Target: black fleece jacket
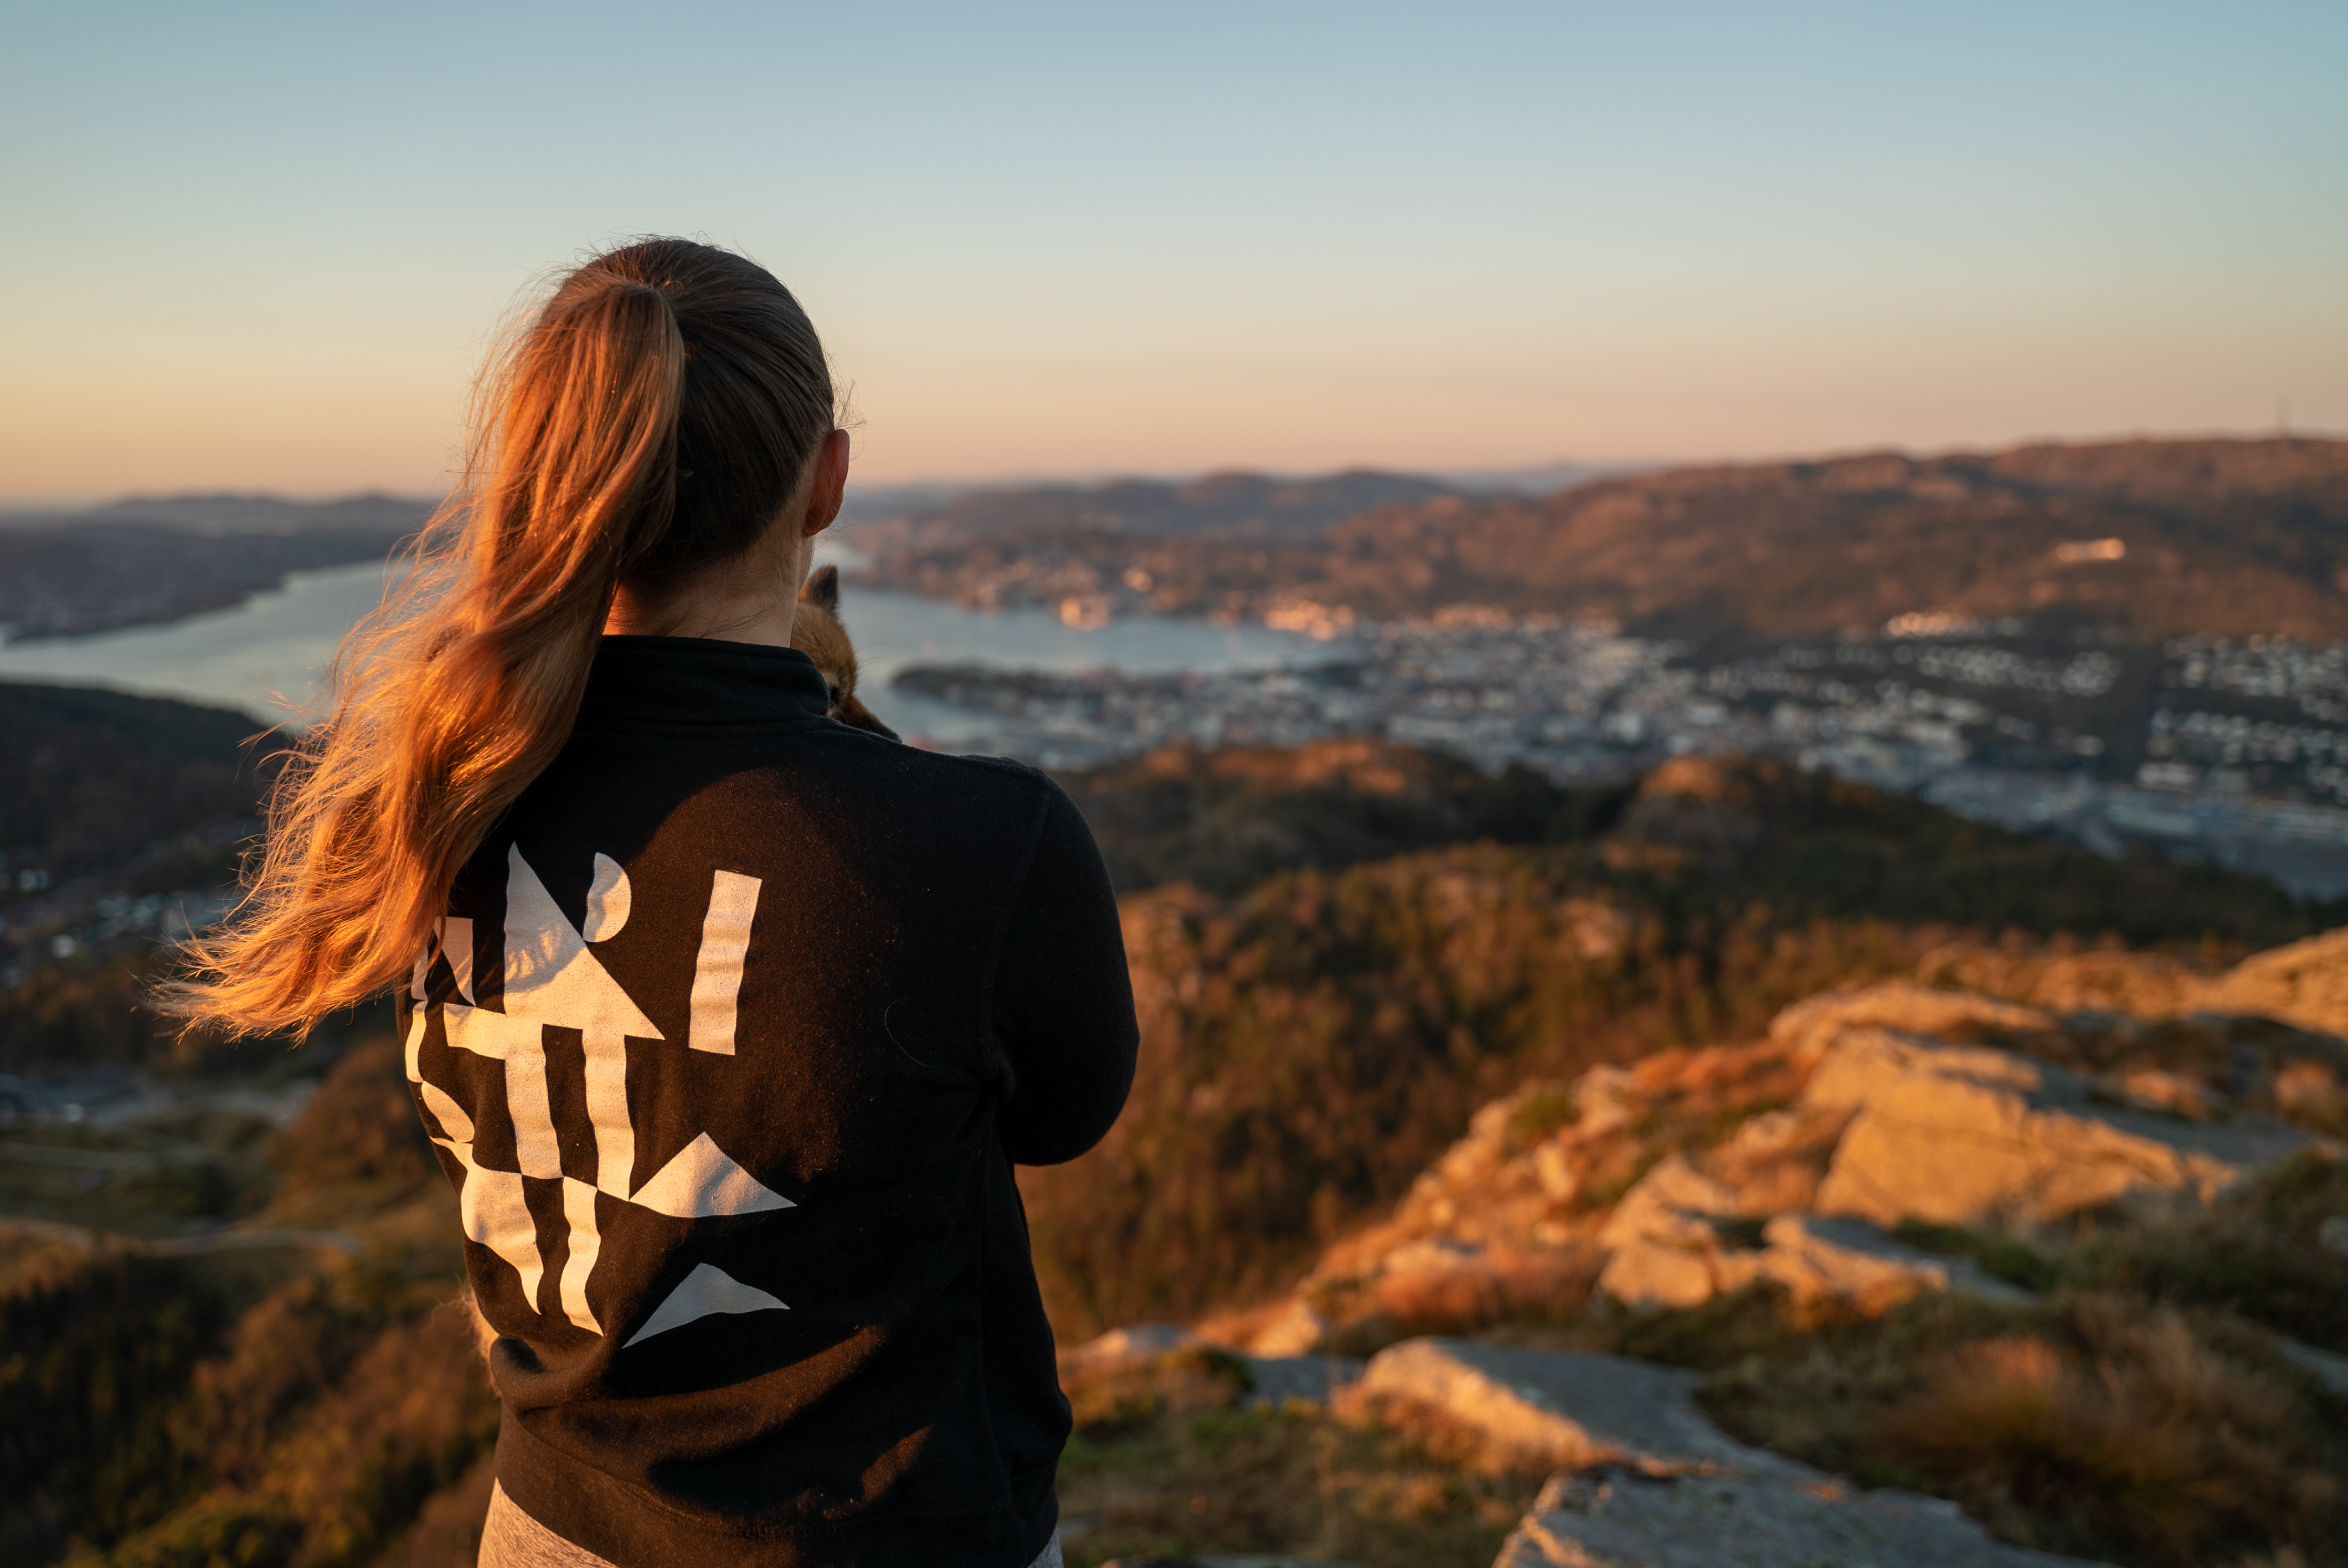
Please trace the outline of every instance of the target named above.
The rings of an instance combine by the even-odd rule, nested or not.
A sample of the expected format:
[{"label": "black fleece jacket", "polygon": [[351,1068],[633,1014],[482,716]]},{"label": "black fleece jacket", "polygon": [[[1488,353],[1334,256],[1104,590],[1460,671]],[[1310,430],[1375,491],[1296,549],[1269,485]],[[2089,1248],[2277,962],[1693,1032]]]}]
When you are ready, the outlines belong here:
[{"label": "black fleece jacket", "polygon": [[514,1502],[558,1533],[621,1565],[1025,1565],[1056,1526],[1055,1469],[1069,1427],[1010,1164],[1073,1159],[1106,1132],[1128,1092],[1138,1035],[1115,904],[1095,845],[1068,797],[1043,774],[1003,760],[932,755],[829,721],[820,675],[798,651],[691,639],[606,638],[571,742],[459,876],[402,1019],[412,1090],[460,1201],[472,1286],[497,1338],[491,1371],[504,1407],[496,1471]]}]

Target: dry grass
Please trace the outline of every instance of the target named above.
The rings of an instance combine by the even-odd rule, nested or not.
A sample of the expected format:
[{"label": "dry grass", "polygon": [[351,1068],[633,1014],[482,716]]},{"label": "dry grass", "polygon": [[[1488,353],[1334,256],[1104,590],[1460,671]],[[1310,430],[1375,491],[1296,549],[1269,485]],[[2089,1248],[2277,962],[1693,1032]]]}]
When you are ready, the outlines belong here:
[{"label": "dry grass", "polygon": [[1365,1356],[1402,1339],[1425,1335],[1469,1335],[1507,1323],[1551,1321],[1577,1316],[1588,1306],[1604,1259],[1587,1243],[1569,1247],[1522,1251],[1497,1248],[1454,1266],[1404,1271],[1346,1283],[1320,1294],[1314,1306],[1334,1322],[1329,1347],[1338,1354]]},{"label": "dry grass", "polygon": [[2005,1307],[1952,1297],[1921,1298],[1879,1318],[1776,1339],[1756,1331],[1751,1352],[1709,1382],[1704,1402],[1737,1435],[1873,1484],[1898,1484],[1954,1499],[2007,1539],[2041,1549],[2147,1564],[2198,1563],[2293,1549],[2327,1563],[2346,1536],[2338,1475],[2348,1454],[2348,1410],[2312,1389],[2256,1331],[2227,1316],[2197,1315],[2115,1296],[2071,1293],[2041,1307]]},{"label": "dry grass", "polygon": [[2310,1150],[2230,1191],[2206,1210],[2184,1210],[2112,1231],[2086,1245],[2069,1270],[2072,1277],[2096,1287],[2177,1304],[2224,1309],[2328,1349],[2348,1351],[2348,1259],[2322,1243],[2322,1228],[2327,1220],[2348,1212],[2348,1160]]},{"label": "dry grass", "polygon": [[1482,1425],[1466,1421],[1443,1406],[1398,1393],[1354,1386],[1339,1390],[1330,1402],[1331,1415],[1353,1430],[1388,1433],[1409,1443],[1418,1452],[1441,1464],[1482,1476],[1512,1478],[1533,1487],[1562,1465],[1582,1461],[1588,1456],[1578,1450],[1560,1453],[1551,1445],[1510,1443]]},{"label": "dry grass", "polygon": [[[1953,1479],[2028,1514],[2075,1509],[2095,1527],[2187,1560],[2220,1514],[2240,1511],[2250,1500],[2240,1477],[2210,1463],[2204,1438],[2155,1376],[2110,1368],[2102,1378],[2044,1337],[2024,1335],[1978,1340],[1944,1358],[1930,1387],[1876,1422],[1873,1432],[1894,1459],[1929,1475]],[[2279,1390],[2253,1387],[2229,1403],[2279,1403]],[[2256,1411],[2260,1427],[2272,1427],[2281,1411]]]},{"label": "dry grass", "polygon": [[1249,1390],[1252,1381],[1244,1360],[1210,1347],[1197,1346],[1179,1349],[1149,1360],[1112,1366],[1067,1377],[1066,1388],[1076,1429],[1095,1441],[1107,1440],[1167,1414],[1182,1415],[1232,1408]]},{"label": "dry grass", "polygon": [[1539,1474],[1496,1473],[1478,1466],[1467,1436],[1423,1426],[1406,1430],[1349,1426],[1317,1405],[1292,1400],[1279,1409],[1251,1406],[1230,1359],[1179,1351],[1149,1363],[1074,1377],[1068,1390],[1079,1426],[1061,1466],[1059,1489],[1067,1557],[1073,1568],[1089,1568],[1112,1558],[1211,1553],[1282,1553],[1349,1559],[1375,1568],[1485,1568],[1538,1489]]}]

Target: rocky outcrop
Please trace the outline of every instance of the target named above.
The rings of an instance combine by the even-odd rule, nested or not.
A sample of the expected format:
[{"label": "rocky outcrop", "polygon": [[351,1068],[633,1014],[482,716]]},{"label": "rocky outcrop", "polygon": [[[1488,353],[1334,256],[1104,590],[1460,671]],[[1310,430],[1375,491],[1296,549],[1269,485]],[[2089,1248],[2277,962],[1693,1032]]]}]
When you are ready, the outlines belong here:
[{"label": "rocky outcrop", "polygon": [[1919,972],[1937,985],[1996,995],[2061,1016],[2097,1010],[2150,1020],[2238,1017],[2263,1018],[2323,1035],[2348,1037],[2348,927],[2250,956],[2222,974],[2207,975],[2170,957],[2152,953],[2013,951],[1969,944],[1952,944],[1926,956]]},{"label": "rocky outcrop", "polygon": [[[1780,1319],[1797,1327],[1942,1290],[2024,1302],[2080,1260],[2064,1255],[2073,1219],[2110,1205],[2182,1210],[2306,1147],[2348,1136],[2348,1042],[2313,1030],[2348,1028],[2348,932],[2266,954],[2213,979],[2175,961],[2103,952],[2045,958],[1975,948],[1936,955],[1927,973],[1967,971],[2007,996],[1902,981],[1826,993],[1783,1009],[1762,1041],[1665,1052],[1522,1090],[1485,1108],[1385,1221],[1334,1244],[1292,1298],[1200,1330],[1208,1342],[1241,1348],[1258,1400],[1315,1399],[1339,1419],[1417,1430],[1514,1472],[1555,1472],[1495,1568],[1909,1564],[2022,1568],[2065,1562],[1997,1543],[1951,1504],[1890,1491],[1867,1492],[1721,1433],[1694,1404],[1694,1374],[1610,1356],[1536,1351],[1443,1337],[1505,1323],[1558,1325],[1586,1310],[1689,1308],[1756,1285],[1831,1310]],[[1182,1353],[1180,1332],[1149,1325],[1071,1353],[1085,1367]],[[2275,1337],[2272,1348],[2317,1385],[2348,1389],[2348,1356]],[[1591,1328],[1594,1342],[1664,1343],[1691,1325],[1615,1322]],[[2309,1245],[2348,1252],[2348,1214],[2317,1215]],[[1347,1347],[1377,1350],[1365,1365],[1324,1353]]]},{"label": "rocky outcrop", "polygon": [[2197,1010],[2249,1014],[2275,1019],[2303,1029],[2337,1036],[2348,1036],[2348,930],[2343,928],[2250,957],[2209,984],[2196,999]]},{"label": "rocky outcrop", "polygon": [[[2104,1013],[2069,1014],[1962,990],[1898,981],[1815,996],[1783,1010],[1759,1043],[1662,1053],[1632,1065],[1596,1067],[1572,1083],[1535,1083],[1478,1112],[1468,1134],[1422,1175],[1388,1220],[1333,1246],[1295,1297],[1229,1338],[1260,1356],[1290,1357],[1391,1333],[1571,1295],[1573,1276],[1605,1296],[1642,1308],[1687,1307],[1759,1282],[1776,1283],[1801,1302],[1828,1296],[1871,1313],[1923,1290],[2013,1294],[1967,1261],[1921,1253],[1886,1234],[1906,1221],[2021,1234],[2107,1204],[2165,1194],[2206,1200],[2248,1170],[2269,1164],[2312,1142],[2307,1127],[2348,1129],[2348,1100],[2329,1061],[2348,1047],[2278,1023],[2199,1015],[2159,1022]],[[2272,968],[2321,999],[2303,954],[2283,948]],[[2248,1042],[2283,1037],[2281,1066],[2250,1070]]]},{"label": "rocky outcrop", "polygon": [[1960,1225],[2019,1226],[2052,1221],[2141,1192],[2187,1193],[2207,1201],[2246,1169],[2277,1161],[2309,1142],[2308,1136],[2272,1118],[2248,1114],[2223,1122],[2160,1116],[2094,1101],[2087,1080],[2004,1050],[1949,1045],[1879,1028],[1845,1029],[1828,1043],[1802,1102],[1808,1111],[1851,1113],[1817,1199],[1818,1210],[1893,1225],[1909,1218]]},{"label": "rocky outcrop", "polygon": [[1986,1036],[2025,1037],[2052,1032],[2058,1027],[2056,1017],[2042,1009],[1971,992],[1937,988],[1906,981],[1891,981],[1863,988],[1826,992],[1786,1007],[1770,1023],[1770,1038],[1817,1054],[1847,1031],[1872,1028],[1951,1041],[1970,1042]]},{"label": "rocky outcrop", "polygon": [[[2305,1131],[2232,1102],[2209,1081],[2163,1067],[2123,1067],[2094,1077],[1981,1040],[2061,1041],[2075,1025],[2034,1007],[1904,982],[1821,995],[1785,1009],[1773,1023],[1770,1040],[1804,1080],[1790,1107],[1749,1118],[1715,1146],[1666,1153],[1625,1193],[1594,1234],[1607,1258],[1598,1286],[1610,1297],[1638,1307],[1688,1307],[1758,1281],[1775,1281],[1799,1301],[1831,1296],[1872,1312],[1925,1289],[2013,1294],[1970,1265],[1903,1248],[1882,1233],[1909,1220],[1993,1231],[2024,1230],[2143,1194],[2183,1194],[2205,1202],[2248,1170],[2275,1163],[2312,1141]],[[2310,1062],[2298,1070],[2319,1095],[2327,1082]]]},{"label": "rocky outcrop", "polygon": [[1187,1326],[1162,1323],[1145,1323],[1114,1329],[1081,1346],[1061,1353],[1058,1365],[1064,1377],[1110,1370],[1151,1361],[1169,1353],[1199,1345],[1200,1337]]},{"label": "rocky outcrop", "polygon": [[[1060,1354],[1057,1363],[1064,1386],[1073,1387],[1083,1379],[1137,1370],[1173,1357],[1207,1350],[1228,1357],[1231,1355],[1187,1327],[1161,1323],[1137,1325],[1117,1329]],[[1364,1367],[1359,1359],[1323,1355],[1239,1353],[1235,1358],[1246,1371],[1247,1404],[1277,1408],[1292,1399],[1326,1405],[1336,1389],[1357,1381]]]},{"label": "rocky outcrop", "polygon": [[1759,1246],[1743,1246],[1714,1218],[1681,1211],[1672,1215],[1667,1234],[1634,1233],[1620,1224],[1632,1204],[1627,1201],[1609,1226],[1616,1240],[1599,1279],[1599,1290],[1615,1301],[1641,1309],[1688,1307],[1766,1280],[1782,1286],[1797,1304],[1829,1298],[1874,1313],[1921,1293],[1954,1289],[1998,1299],[2020,1299],[2025,1294],[1984,1274],[1970,1261],[1934,1255],[1902,1245],[1869,1224],[1790,1213],[1771,1217],[1762,1228]]}]

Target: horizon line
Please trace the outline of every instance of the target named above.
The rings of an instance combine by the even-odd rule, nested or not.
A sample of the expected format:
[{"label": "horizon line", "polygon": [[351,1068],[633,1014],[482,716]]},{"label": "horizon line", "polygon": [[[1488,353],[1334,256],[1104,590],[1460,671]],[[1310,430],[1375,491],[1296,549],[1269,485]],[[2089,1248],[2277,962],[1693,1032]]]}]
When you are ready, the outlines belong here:
[{"label": "horizon line", "polygon": [[[1228,465],[1178,470],[1089,469],[1016,471],[999,475],[858,480],[850,472],[850,491],[944,490],[963,493],[1063,486],[1086,487],[1129,482],[1182,484],[1231,474],[1298,482],[1362,473],[1424,478],[1481,488],[1502,489],[1509,477],[1575,470],[1594,478],[1642,472],[1829,462],[1889,454],[1924,462],[2042,447],[2209,441],[2348,441],[2348,430],[2272,428],[2256,431],[2217,429],[2158,432],[2140,428],[2123,433],[2075,436],[2030,435],[1995,445],[1962,443],[1931,447],[1889,443],[1818,452],[1609,459],[1560,457],[1514,464],[1450,467],[1385,466],[1362,461],[1299,469]],[[196,500],[265,501],[297,506],[323,506],[374,497],[436,505],[448,492],[409,491],[381,486],[362,486],[355,488],[309,492],[226,487],[38,497],[0,497],[0,518],[58,517],[61,520],[118,506]]]}]

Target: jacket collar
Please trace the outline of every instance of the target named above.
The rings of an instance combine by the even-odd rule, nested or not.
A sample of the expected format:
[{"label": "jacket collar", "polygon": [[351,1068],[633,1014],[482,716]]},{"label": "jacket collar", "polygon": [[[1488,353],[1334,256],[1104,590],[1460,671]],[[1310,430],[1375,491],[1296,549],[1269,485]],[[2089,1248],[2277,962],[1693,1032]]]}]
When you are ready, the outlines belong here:
[{"label": "jacket collar", "polygon": [[806,654],[795,649],[692,638],[605,635],[594,659],[578,720],[578,727],[598,729],[766,730],[825,720],[829,699],[824,678]]}]

